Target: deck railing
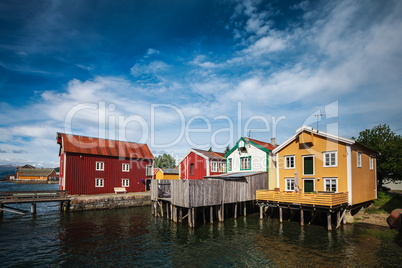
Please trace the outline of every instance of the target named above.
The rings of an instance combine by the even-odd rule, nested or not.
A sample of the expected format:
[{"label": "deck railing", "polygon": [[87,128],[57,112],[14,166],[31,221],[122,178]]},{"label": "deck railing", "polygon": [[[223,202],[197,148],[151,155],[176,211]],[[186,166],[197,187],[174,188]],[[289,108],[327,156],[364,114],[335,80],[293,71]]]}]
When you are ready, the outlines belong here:
[{"label": "deck railing", "polygon": [[267,190],[256,190],[256,199],[260,201],[269,201],[287,203],[297,204],[304,205],[323,206],[327,206],[331,207],[343,204],[348,203],[348,192],[336,193],[320,193],[284,192],[275,191]]}]

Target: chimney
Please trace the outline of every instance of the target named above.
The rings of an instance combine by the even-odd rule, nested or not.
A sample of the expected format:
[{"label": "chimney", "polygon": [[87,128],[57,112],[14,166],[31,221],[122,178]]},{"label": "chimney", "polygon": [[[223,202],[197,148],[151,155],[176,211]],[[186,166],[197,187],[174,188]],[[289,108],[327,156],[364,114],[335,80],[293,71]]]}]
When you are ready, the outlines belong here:
[{"label": "chimney", "polygon": [[275,137],[271,137],[271,143],[272,145],[276,145],[276,138]]}]

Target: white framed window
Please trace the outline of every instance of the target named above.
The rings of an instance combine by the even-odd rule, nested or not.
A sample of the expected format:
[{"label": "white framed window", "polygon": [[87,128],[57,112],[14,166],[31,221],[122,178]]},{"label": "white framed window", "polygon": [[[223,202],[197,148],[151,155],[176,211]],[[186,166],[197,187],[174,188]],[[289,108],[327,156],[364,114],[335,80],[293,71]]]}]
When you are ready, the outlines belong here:
[{"label": "white framed window", "polygon": [[285,156],[285,169],[294,169],[295,167],[295,156],[293,155],[289,156]]},{"label": "white framed window", "polygon": [[122,187],[129,187],[129,179],[122,179]]},{"label": "white framed window", "polygon": [[337,167],[337,151],[332,151],[330,152],[324,152],[323,155],[323,166],[326,167]]},{"label": "white framed window", "polygon": [[126,163],[123,163],[122,166],[122,171],[125,172],[129,172],[130,168],[130,165]]},{"label": "white framed window", "polygon": [[362,166],[361,156],[361,152],[357,152],[357,167],[361,168]]},{"label": "white framed window", "polygon": [[285,190],[288,191],[295,191],[295,183],[294,178],[285,178]]},{"label": "white framed window", "polygon": [[228,158],[230,159],[227,159],[227,167],[228,171],[231,171],[232,169],[232,158]]},{"label": "white framed window", "polygon": [[315,173],[315,166],[314,162],[315,158],[314,155],[305,155],[307,156],[302,156],[303,160],[303,175],[307,176],[316,174]]},{"label": "white framed window", "polygon": [[96,170],[99,171],[104,171],[104,162],[98,162],[97,160],[96,165]]},{"label": "white framed window", "polygon": [[211,172],[217,172],[218,170],[218,164],[217,166],[218,163],[214,161],[212,161],[211,164]]},{"label": "white framed window", "polygon": [[218,167],[219,172],[225,172],[226,167],[224,162],[219,162]]},{"label": "white framed window", "polygon": [[153,176],[153,166],[151,165],[147,165],[146,168],[146,176]]},{"label": "white framed window", "polygon": [[370,170],[373,170],[374,168],[374,157],[372,156],[370,156]]},{"label": "white framed window", "polygon": [[251,168],[251,156],[247,156],[249,157],[241,157],[241,170],[250,170]]},{"label": "white framed window", "polygon": [[338,192],[338,178],[324,178],[324,191],[331,192]]},{"label": "white framed window", "polygon": [[96,178],[95,181],[95,187],[104,187],[104,179],[102,178]]}]

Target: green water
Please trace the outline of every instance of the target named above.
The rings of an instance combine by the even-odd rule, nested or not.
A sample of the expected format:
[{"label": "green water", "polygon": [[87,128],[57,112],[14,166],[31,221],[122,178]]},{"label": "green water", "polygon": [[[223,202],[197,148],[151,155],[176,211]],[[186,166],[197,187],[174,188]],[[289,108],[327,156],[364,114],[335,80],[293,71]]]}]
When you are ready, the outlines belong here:
[{"label": "green water", "polygon": [[[296,222],[285,222],[281,225],[277,219],[269,219],[259,220],[258,214],[251,214],[246,218],[228,219],[223,223],[206,224],[192,230],[185,224],[175,224],[167,220],[150,216],[150,207],[83,212],[60,213],[56,203],[38,204],[36,216],[22,216],[5,213],[0,222],[0,267],[159,267],[327,267],[402,267],[402,238],[396,231],[383,227],[361,224],[347,225],[329,234],[323,226],[316,225],[302,227]],[[4,183],[0,183],[0,189],[4,190]]]}]

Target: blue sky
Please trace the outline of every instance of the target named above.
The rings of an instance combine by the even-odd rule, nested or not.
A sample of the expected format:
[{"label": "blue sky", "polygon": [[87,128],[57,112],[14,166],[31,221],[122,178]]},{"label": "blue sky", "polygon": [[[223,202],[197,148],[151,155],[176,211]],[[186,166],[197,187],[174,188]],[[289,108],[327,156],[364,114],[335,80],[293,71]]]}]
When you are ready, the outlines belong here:
[{"label": "blue sky", "polygon": [[153,1],[10,1],[0,1],[0,164],[34,164],[40,166],[58,166],[58,148],[55,137],[58,132],[147,143],[154,154],[171,153],[178,159],[192,147],[222,151],[227,145],[233,146],[240,136],[249,135],[253,138],[268,141],[275,136],[278,144],[292,136],[297,129],[304,124],[316,127],[316,114],[320,114],[319,129],[347,137],[358,136],[359,131],[387,122],[396,133],[401,134],[402,96],[402,1]]}]

